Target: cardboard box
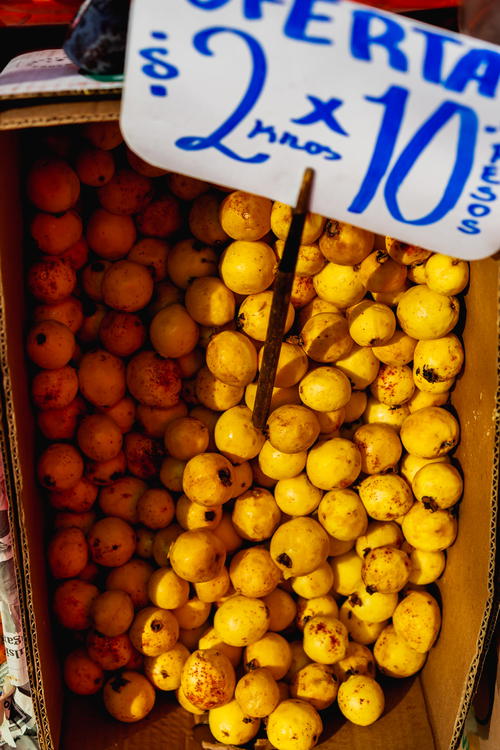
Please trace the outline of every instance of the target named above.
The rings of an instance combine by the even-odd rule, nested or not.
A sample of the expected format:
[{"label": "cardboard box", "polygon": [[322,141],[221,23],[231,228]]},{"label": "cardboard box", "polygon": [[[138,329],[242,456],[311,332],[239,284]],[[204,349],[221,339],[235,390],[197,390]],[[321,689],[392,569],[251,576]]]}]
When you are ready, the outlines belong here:
[{"label": "cardboard box", "polygon": [[[498,261],[489,259],[471,264],[471,284],[465,298],[466,324],[463,332],[467,361],[453,393],[453,405],[460,419],[462,435],[457,455],[465,474],[465,492],[460,508],[459,536],[449,551],[446,571],[436,586],[443,605],[443,629],[422,673],[413,679],[388,682],[387,708],[382,718],[370,728],[355,727],[341,720],[333,708],[320,748],[340,750],[452,750],[459,746],[463,723],[470,703],[494,609],[494,575],[499,436],[496,419],[498,399]],[[36,436],[24,352],[26,312],[24,293],[22,192],[20,182],[20,156],[23,133],[11,131],[34,126],[116,118],[117,103],[83,101],[69,104],[48,104],[1,112],[0,117],[0,249],[0,345],[4,406],[4,453],[10,467],[12,527],[16,534],[24,618],[30,676],[42,750],[96,750],[158,748],[173,750],[196,750],[208,733],[205,726],[193,727],[192,717],[158,694],[156,707],[147,719],[135,725],[120,724],[106,715],[99,696],[92,699],[64,695],[57,652],[52,632],[46,572],[43,499],[34,477]]]}]

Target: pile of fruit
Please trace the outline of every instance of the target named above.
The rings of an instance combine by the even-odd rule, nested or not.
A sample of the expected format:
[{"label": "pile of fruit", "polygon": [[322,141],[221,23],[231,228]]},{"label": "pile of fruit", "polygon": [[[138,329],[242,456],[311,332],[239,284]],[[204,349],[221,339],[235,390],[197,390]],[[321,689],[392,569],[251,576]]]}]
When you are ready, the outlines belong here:
[{"label": "pile of fruit", "polygon": [[462,494],[462,475],[448,456],[459,440],[459,425],[446,403],[464,362],[462,344],[453,331],[460,315],[459,293],[468,285],[467,263],[310,213],[306,219],[268,422],[263,433],[252,426],[252,413],[277,267],[291,220],[291,208],[281,203],[156,169],[126,149],[116,123],[101,123],[42,132],[27,173],[26,189],[31,208],[32,255],[26,282],[33,301],[26,353],[35,367],[30,389],[43,441],[36,470],[55,520],[47,557],[54,581],[53,610],[69,644],[63,667],[68,689],[88,696],[102,690],[105,707],[117,719],[130,723],[146,717],[155,702],[155,690],[173,691],[182,706],[198,716],[207,711],[211,733],[221,744],[247,744],[263,727],[277,750],[309,750],[322,733],[322,713],[336,702],[343,715],[355,724],[370,725],[384,712],[384,696],[375,672],[401,679],[420,671],[438,635],[442,615],[436,600],[424,587],[439,579],[457,530],[455,506]]}]

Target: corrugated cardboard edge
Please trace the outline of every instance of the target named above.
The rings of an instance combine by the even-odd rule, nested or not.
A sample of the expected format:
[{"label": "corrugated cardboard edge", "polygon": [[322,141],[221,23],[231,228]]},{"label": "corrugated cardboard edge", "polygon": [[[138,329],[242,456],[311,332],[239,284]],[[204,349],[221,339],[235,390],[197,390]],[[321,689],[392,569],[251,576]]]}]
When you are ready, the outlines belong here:
[{"label": "corrugated cardboard edge", "polygon": [[[457,750],[460,746],[465,722],[474,694],[491,638],[499,615],[498,608],[500,597],[500,589],[496,590],[496,572],[499,487],[500,436],[500,338],[497,356],[497,385],[495,401],[495,432],[492,474],[491,510],[489,551],[488,590],[488,598],[476,644],[476,652],[467,677],[462,697],[461,705],[457,715],[450,744],[450,750]],[[497,309],[496,322],[497,338],[500,334],[500,261],[497,261]]]},{"label": "corrugated cardboard edge", "polygon": [[0,130],[13,130],[34,127],[114,120],[119,120],[121,101],[93,101],[79,100],[81,101],[46,104],[36,104],[20,108],[18,107],[0,112]]}]

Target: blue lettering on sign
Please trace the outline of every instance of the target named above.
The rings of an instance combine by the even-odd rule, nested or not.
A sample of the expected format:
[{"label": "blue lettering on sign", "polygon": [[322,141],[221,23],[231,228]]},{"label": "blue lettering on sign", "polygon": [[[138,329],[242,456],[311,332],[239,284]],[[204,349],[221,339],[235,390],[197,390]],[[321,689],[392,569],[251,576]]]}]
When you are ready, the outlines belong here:
[{"label": "blue lettering on sign", "polygon": [[[144,74],[150,78],[164,80],[175,78],[179,75],[178,69],[173,65],[158,57],[158,55],[168,55],[168,50],[164,47],[156,47],[152,48],[146,48],[139,51],[140,56],[147,60],[148,64],[143,65],[141,69]],[[155,83],[150,85],[150,91],[153,96],[165,97],[168,93],[167,87],[162,84]],[[152,39],[165,40],[169,37],[164,31],[154,31],[151,34]]]},{"label": "blue lettering on sign", "polygon": [[213,27],[196,34],[193,40],[194,47],[202,54],[209,56],[214,55],[208,45],[210,38],[217,35],[226,33],[233,34],[244,40],[251,53],[253,67],[249,84],[244,96],[231,115],[212,133],[207,137],[195,136],[180,137],[176,142],[176,146],[186,151],[198,151],[213,148],[236,161],[250,163],[261,163],[269,159],[270,154],[258,153],[250,157],[245,157],[238,154],[223,143],[223,139],[234,130],[252,109],[259,97],[264,85],[266,77],[266,58],[260,45],[252,36],[240,30],[224,27]]},{"label": "blue lettering on sign", "polygon": [[478,82],[478,93],[486,97],[495,98],[500,78],[500,54],[495,51],[490,50],[474,49],[466,53],[457,63],[447,79],[444,83],[445,88],[458,92],[463,92],[469,82],[474,81]]},{"label": "blue lettering on sign", "polygon": [[341,126],[333,115],[333,111],[343,104],[342,100],[334,98],[330,98],[326,103],[314,96],[308,94],[307,97],[313,106],[313,110],[309,113],[299,118],[294,118],[291,121],[297,124],[308,125],[322,121],[333,131],[347,136],[348,134]]},{"label": "blue lettering on sign", "polygon": [[421,29],[416,27],[412,30],[424,36],[425,42],[425,48],[422,69],[422,75],[424,79],[431,83],[442,84],[442,77],[441,79],[445,44],[448,42],[459,45],[463,45],[461,41],[452,37],[449,37],[443,34],[426,29]]},{"label": "blue lettering on sign", "polygon": [[329,45],[333,44],[332,40],[324,37],[312,36],[307,36],[307,25],[312,21],[324,23],[333,21],[331,17],[323,14],[317,14],[313,13],[313,6],[318,2],[333,4],[338,4],[338,0],[295,0],[291,9],[284,27],[284,32],[287,37],[297,40],[317,44]]},{"label": "blue lettering on sign", "polygon": [[272,144],[285,145],[296,150],[303,150],[312,155],[318,155],[323,154],[325,160],[337,160],[343,157],[328,146],[311,140],[301,144],[298,136],[288,131],[284,131],[280,135],[277,131],[274,125],[264,125],[262,120],[256,119],[255,125],[246,138],[252,139],[258,136],[266,136],[268,143]]},{"label": "blue lettering on sign", "polygon": [[[398,45],[405,39],[405,29],[395,21],[374,11],[355,10],[353,14],[353,23],[351,37],[351,53],[355,58],[367,61],[372,61],[371,46],[382,46],[387,52],[389,66],[397,71],[408,72],[408,62],[406,56]],[[385,28],[379,33],[372,32],[373,22],[378,25],[383,24]]]},{"label": "blue lettering on sign", "polygon": [[260,20],[263,16],[261,5],[265,2],[281,5],[283,4],[283,0],[245,0],[244,5],[244,14],[247,19],[252,20]]},{"label": "blue lettering on sign", "polygon": [[[481,230],[478,219],[487,215],[491,212],[491,208],[483,203],[495,202],[498,198],[498,195],[490,185],[500,185],[500,180],[494,179],[497,175],[498,166],[495,166],[495,162],[500,159],[500,143],[491,145],[492,151],[490,160],[488,165],[483,166],[480,179],[488,184],[478,186],[475,192],[470,193],[469,196],[474,201],[481,201],[481,203],[472,203],[467,206],[467,212],[472,218],[467,218],[463,219],[457,229],[461,232],[467,234],[480,234]],[[487,128],[484,129],[488,132],[497,128]]]}]

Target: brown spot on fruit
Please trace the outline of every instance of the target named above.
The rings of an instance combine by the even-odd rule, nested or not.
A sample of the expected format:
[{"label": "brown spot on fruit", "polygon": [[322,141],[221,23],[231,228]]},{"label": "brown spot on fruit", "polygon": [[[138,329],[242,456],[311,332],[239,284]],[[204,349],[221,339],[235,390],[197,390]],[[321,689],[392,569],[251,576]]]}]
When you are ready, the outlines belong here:
[{"label": "brown spot on fruit", "polygon": [[288,554],[284,553],[281,553],[276,559],[278,563],[286,567],[287,568],[291,568],[293,564],[291,559]]}]

